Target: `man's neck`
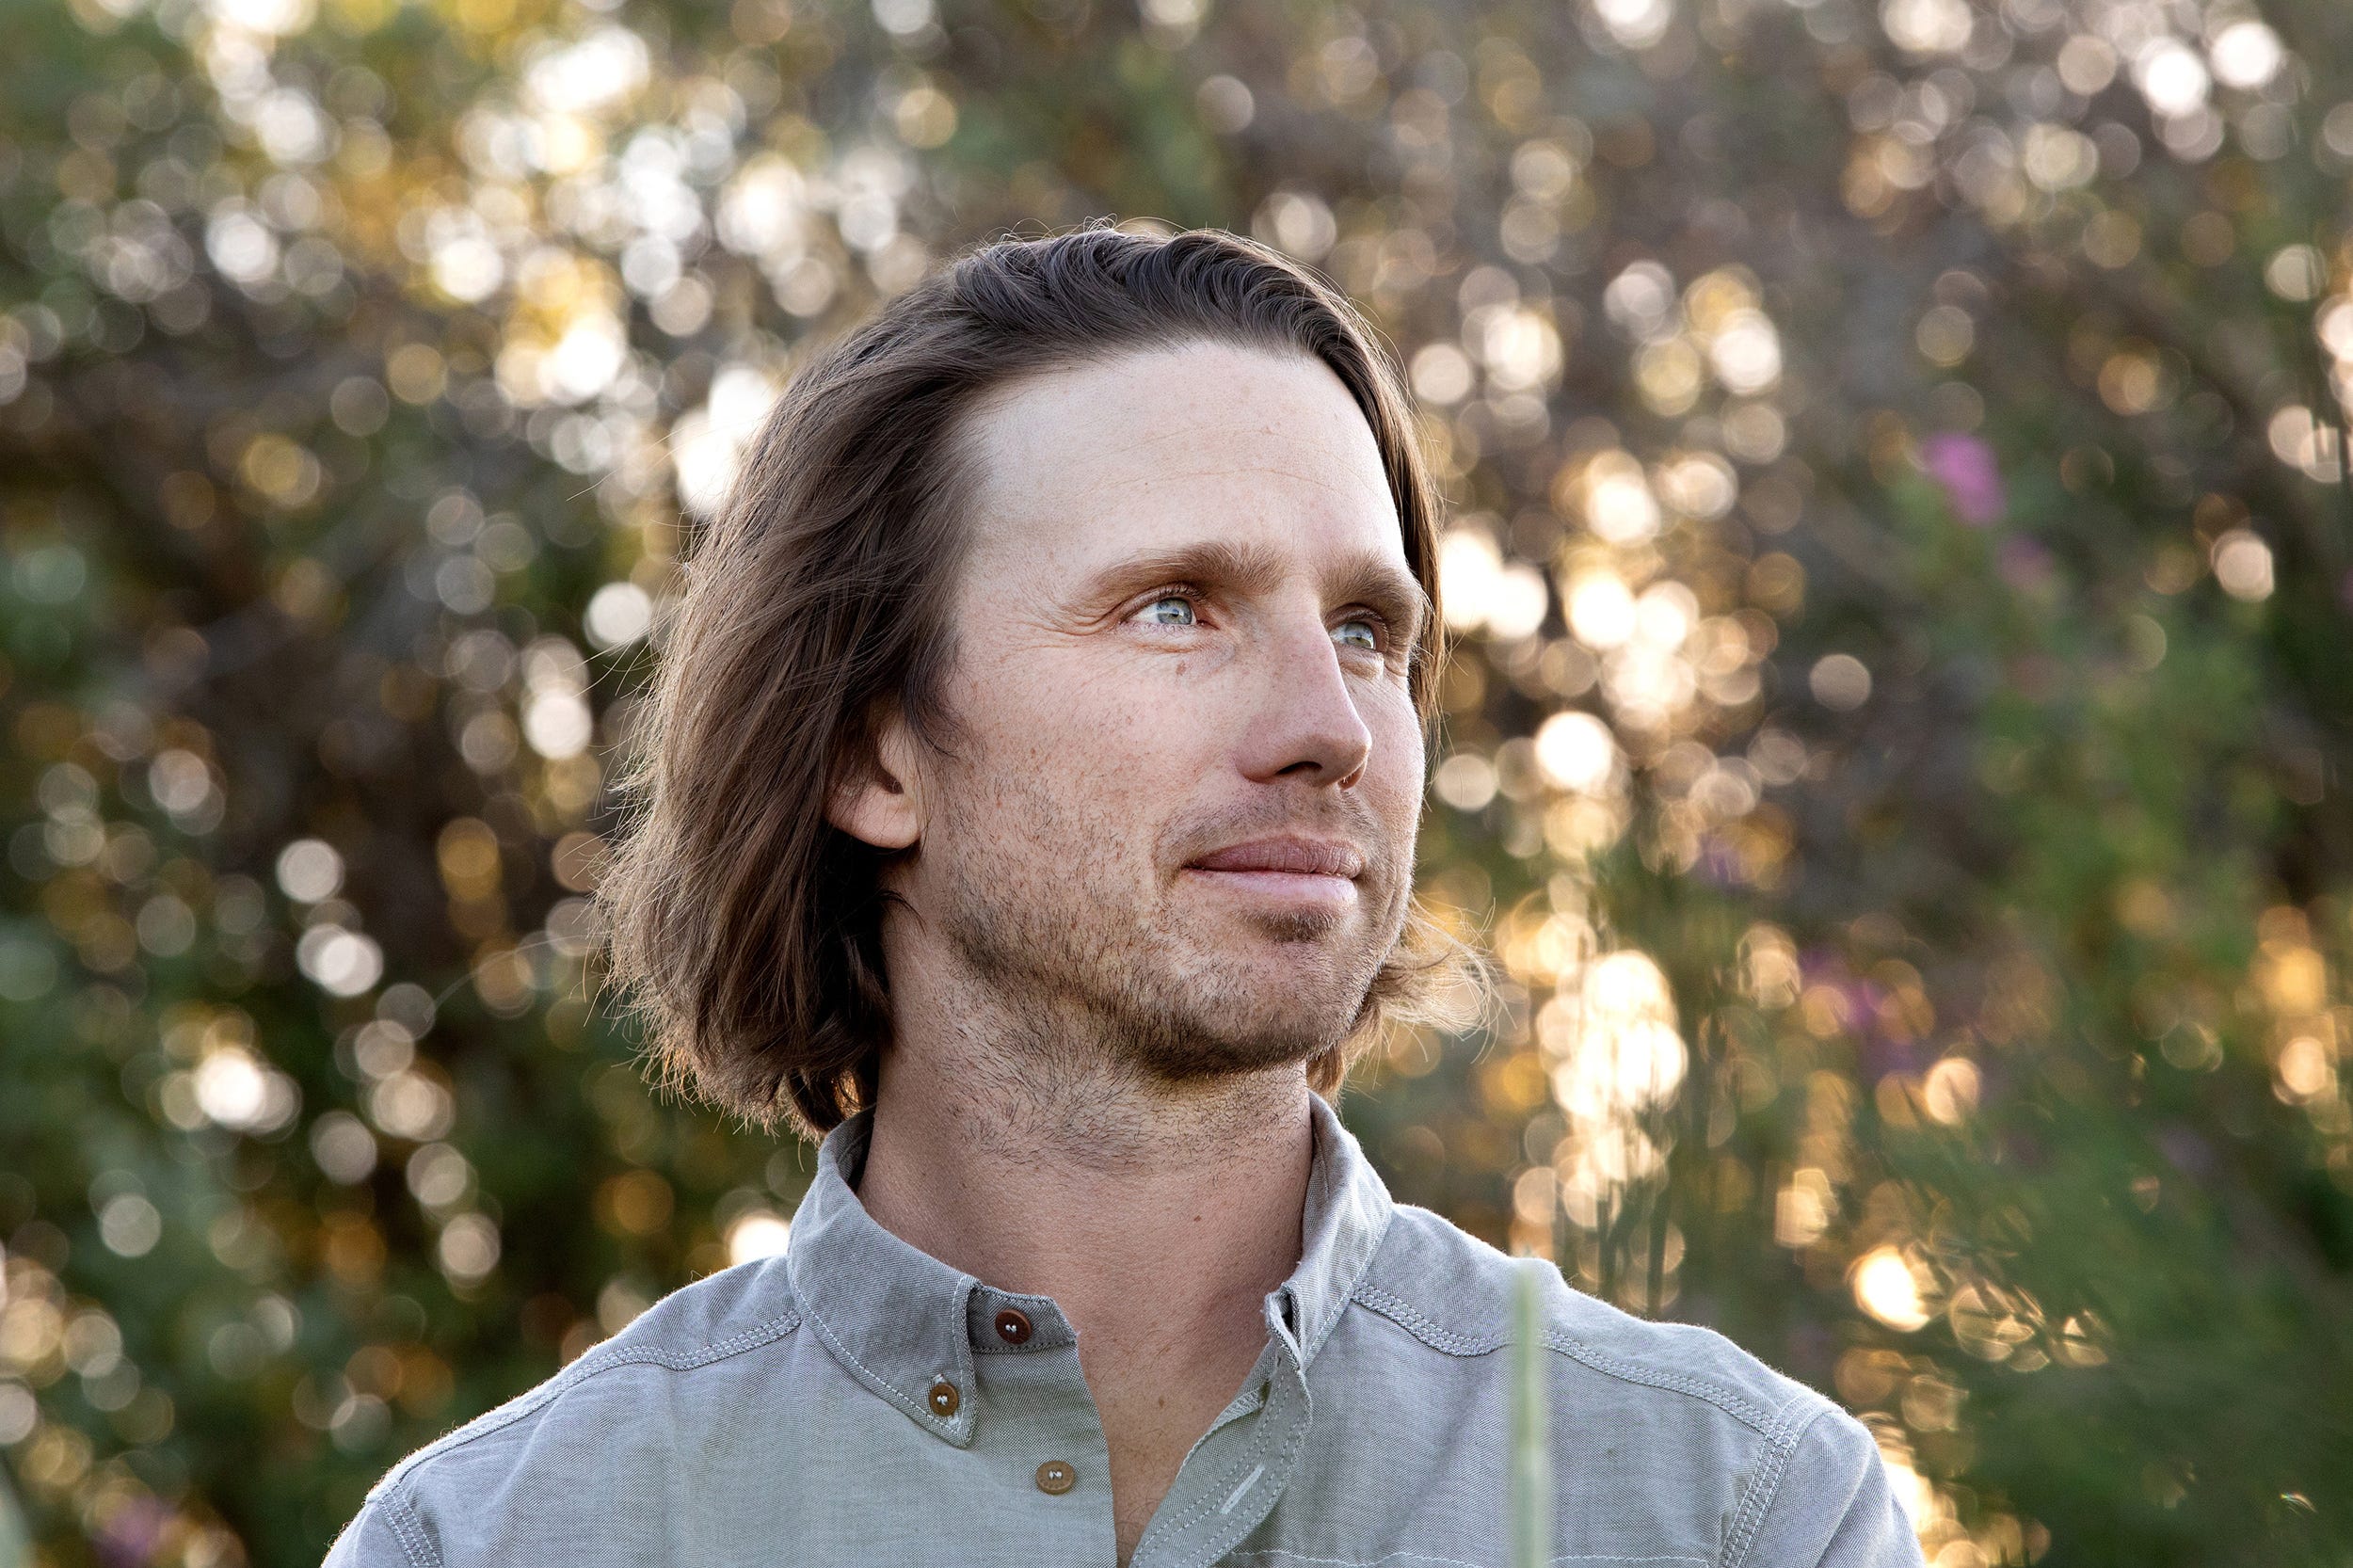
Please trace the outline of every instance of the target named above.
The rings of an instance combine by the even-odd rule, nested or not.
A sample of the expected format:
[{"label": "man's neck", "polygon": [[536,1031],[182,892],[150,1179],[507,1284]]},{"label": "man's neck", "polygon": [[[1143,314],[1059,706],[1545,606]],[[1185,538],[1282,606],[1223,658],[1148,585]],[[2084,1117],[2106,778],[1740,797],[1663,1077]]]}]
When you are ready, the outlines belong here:
[{"label": "man's neck", "polygon": [[975,1092],[978,1077],[902,1049],[885,1073],[858,1191],[860,1200],[878,1223],[918,1248],[1000,1289],[1051,1295],[1083,1333],[1091,1320],[1109,1326],[1131,1312],[1163,1317],[1189,1299],[1244,1302],[1256,1325],[1260,1299],[1288,1276],[1300,1256],[1302,1214],[1312,1149],[1307,1087],[1299,1070],[1245,1077],[1176,1096],[1104,1083],[1070,1085],[1048,1105],[1001,1106],[999,1093]]},{"label": "man's neck", "polygon": [[1308,1089],[1298,1066],[1175,1086],[1147,1082],[1097,1053],[1056,1051],[1049,1068],[1039,1064],[1035,1040],[994,1037],[968,1013],[959,1026],[917,1032],[902,1014],[902,1038],[886,1062],[857,1195],[875,1222],[920,1250],[1000,1289],[1051,1296],[1078,1333],[1080,1364],[1110,1444],[1115,1521],[1123,1563],[1193,1442],[1235,1394],[1266,1342],[1260,1304],[1297,1266],[1313,1139]]}]

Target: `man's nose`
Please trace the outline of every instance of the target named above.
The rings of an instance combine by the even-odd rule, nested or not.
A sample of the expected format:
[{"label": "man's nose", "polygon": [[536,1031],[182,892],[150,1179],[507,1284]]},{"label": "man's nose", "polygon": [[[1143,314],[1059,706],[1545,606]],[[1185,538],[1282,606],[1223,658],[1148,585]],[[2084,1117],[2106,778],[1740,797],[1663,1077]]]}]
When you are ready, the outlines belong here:
[{"label": "man's nose", "polygon": [[1332,636],[1319,617],[1312,624],[1288,623],[1261,645],[1257,711],[1243,742],[1242,772],[1257,782],[1289,776],[1304,782],[1351,787],[1360,778],[1369,755],[1372,734],[1358,710]]}]

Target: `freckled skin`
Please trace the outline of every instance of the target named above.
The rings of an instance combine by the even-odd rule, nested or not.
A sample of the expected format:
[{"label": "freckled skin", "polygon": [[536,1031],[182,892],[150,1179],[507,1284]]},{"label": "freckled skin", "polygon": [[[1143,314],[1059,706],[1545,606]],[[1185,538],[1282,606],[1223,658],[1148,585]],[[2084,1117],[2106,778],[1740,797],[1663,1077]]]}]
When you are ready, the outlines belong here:
[{"label": "freckled skin", "polygon": [[[1329,564],[1369,553],[1406,572],[1400,532],[1370,431],[1337,380],[1321,365],[1219,347],[1164,356],[1206,372],[1193,388],[1087,371],[1028,388],[984,429],[989,485],[954,612],[958,657],[947,705],[964,728],[952,758],[927,759],[939,807],[904,890],[918,910],[935,910],[969,964],[1002,986],[1091,1015],[1150,1071],[1175,1077],[1305,1057],[1344,1033],[1403,919],[1423,772],[1418,725],[1406,686],[1401,645],[1385,658],[1334,645]],[[1354,909],[1336,916],[1250,907],[1180,874],[1184,859],[1225,841],[1275,831],[1303,831],[1353,841],[1369,860]],[[1134,602],[1162,584],[1103,578],[1124,560],[1209,541],[1267,550],[1285,575],[1200,610],[1191,630],[1134,622]],[[1152,434],[1150,422],[1175,415],[1180,427]]]},{"label": "freckled skin", "polygon": [[[997,1288],[1051,1295],[1078,1331],[1081,1370],[1104,1426],[1119,1561],[1129,1556],[1193,1442],[1231,1399],[1266,1341],[1260,1303],[1296,1265],[1311,1144],[1304,1063],[1351,1031],[1407,910],[1424,760],[1405,657],[1426,607],[1412,581],[1376,440],[1341,382],[1317,360],[1198,344],[1050,374],[1000,393],[971,427],[984,475],[950,616],[955,653],[942,696],[956,731],[936,751],[893,721],[881,731],[882,775],[831,803],[838,826],[896,851],[883,940],[893,1022],[859,1197],[880,1224]],[[1225,848],[1283,835],[1347,845],[1362,861],[1354,877],[1235,874],[1192,864]]]}]

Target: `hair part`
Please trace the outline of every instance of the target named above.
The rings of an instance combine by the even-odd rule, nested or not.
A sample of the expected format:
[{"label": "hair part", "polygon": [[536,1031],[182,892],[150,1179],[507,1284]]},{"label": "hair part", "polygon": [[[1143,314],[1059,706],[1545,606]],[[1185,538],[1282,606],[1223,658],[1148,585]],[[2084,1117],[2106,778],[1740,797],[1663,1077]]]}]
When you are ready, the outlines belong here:
[{"label": "hair part", "polygon": [[[891,1016],[881,947],[884,854],[831,825],[826,802],[875,767],[878,719],[894,712],[932,745],[953,735],[939,695],[953,652],[947,614],[982,467],[967,435],[975,409],[1023,378],[1138,353],[1206,342],[1315,358],[1336,373],[1369,424],[1384,462],[1410,568],[1436,608],[1439,495],[1422,454],[1411,403],[1393,354],[1345,297],[1278,251],[1220,230],[1141,235],[1098,220],[1054,236],[983,243],[949,260],[809,360],[781,393],[723,505],[681,568],[681,589],[657,630],[658,667],[614,782],[626,817],[596,894],[611,936],[605,981],[632,998],[660,1077],[765,1128],[782,1117],[818,1136],[874,1099]],[[1309,1082],[1328,1096],[1387,1025],[1443,1018],[1472,962],[1462,945],[1416,905],[1346,1041],[1308,1063]],[[1430,616],[1408,677],[1426,728],[1433,719],[1444,627]]]}]

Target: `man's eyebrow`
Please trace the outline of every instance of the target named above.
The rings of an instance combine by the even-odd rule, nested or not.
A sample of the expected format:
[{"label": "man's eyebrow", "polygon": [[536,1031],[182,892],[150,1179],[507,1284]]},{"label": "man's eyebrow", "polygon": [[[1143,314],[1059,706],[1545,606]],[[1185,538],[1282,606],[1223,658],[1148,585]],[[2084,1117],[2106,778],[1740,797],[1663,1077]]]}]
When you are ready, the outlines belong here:
[{"label": "man's eyebrow", "polygon": [[1125,559],[1104,569],[1096,580],[1098,584],[1141,587],[1165,583],[1199,583],[1246,594],[1268,591],[1281,579],[1285,567],[1276,552],[1258,546],[1221,541],[1202,542]]},{"label": "man's eyebrow", "polygon": [[1388,556],[1368,552],[1353,558],[1333,577],[1337,602],[1361,602],[1387,616],[1399,635],[1417,641],[1429,626],[1435,611],[1431,595],[1418,580]]}]

